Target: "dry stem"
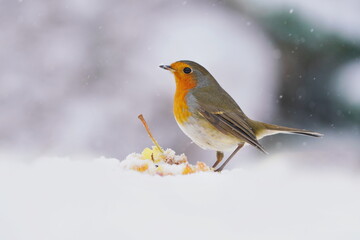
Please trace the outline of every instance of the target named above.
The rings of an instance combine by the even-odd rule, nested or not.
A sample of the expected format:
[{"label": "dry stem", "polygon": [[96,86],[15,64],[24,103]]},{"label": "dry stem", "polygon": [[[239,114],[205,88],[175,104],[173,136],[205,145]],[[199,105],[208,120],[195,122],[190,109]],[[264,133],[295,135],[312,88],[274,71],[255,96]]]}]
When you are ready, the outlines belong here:
[{"label": "dry stem", "polygon": [[137,117],[140,119],[144,126],[149,136],[154,144],[159,150],[159,151],[163,153],[163,150],[153,136],[146,121],[145,120],[142,114],[141,114]]}]

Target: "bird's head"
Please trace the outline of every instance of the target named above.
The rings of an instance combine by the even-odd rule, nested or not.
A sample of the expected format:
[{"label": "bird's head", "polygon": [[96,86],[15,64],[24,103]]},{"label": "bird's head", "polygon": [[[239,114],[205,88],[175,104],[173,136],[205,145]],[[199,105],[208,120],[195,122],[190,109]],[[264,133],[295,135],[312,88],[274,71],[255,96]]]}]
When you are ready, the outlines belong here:
[{"label": "bird's head", "polygon": [[208,71],[204,67],[197,63],[192,61],[185,60],[181,60],[173,63],[170,65],[160,65],[160,67],[173,73],[175,77],[177,88],[181,87],[182,88],[191,89],[197,87],[202,87],[207,86],[215,82],[216,84],[216,81]]}]

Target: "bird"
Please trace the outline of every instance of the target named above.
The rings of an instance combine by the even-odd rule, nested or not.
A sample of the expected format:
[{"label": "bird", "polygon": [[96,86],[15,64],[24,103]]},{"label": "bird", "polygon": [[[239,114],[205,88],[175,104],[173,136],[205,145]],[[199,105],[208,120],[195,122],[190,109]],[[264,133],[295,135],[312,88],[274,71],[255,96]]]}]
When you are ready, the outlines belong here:
[{"label": "bird", "polygon": [[[258,141],[265,136],[281,133],[286,133],[299,134],[316,137],[320,137],[324,134],[307,130],[287,127],[275,125],[253,120],[246,116],[234,99],[224,90],[208,70],[196,62],[187,60],[181,60],[175,62],[170,65],[160,65],[159,67],[169,71],[175,76],[176,88],[173,105],[173,113],[177,123],[180,128],[195,144],[204,149],[216,151],[216,160],[212,167],[217,172],[221,172],[227,164],[244,145],[248,144],[267,154],[264,148]],[[227,159],[223,162],[221,166],[215,169],[222,161],[224,157],[224,152],[234,150]]]}]

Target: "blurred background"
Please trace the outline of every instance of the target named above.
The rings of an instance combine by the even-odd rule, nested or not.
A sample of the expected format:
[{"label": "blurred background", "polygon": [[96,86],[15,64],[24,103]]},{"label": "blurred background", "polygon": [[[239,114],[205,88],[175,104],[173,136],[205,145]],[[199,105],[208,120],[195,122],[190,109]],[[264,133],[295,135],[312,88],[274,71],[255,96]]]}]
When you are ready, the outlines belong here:
[{"label": "blurred background", "polygon": [[272,157],[263,155],[254,148],[244,148],[230,164],[235,166],[267,164],[281,156],[297,167],[312,168],[338,168],[357,172],[360,168],[360,2],[356,0],[334,1],[287,0],[223,1],[212,0],[184,1],[154,0],[150,1],[80,0],[49,1],[43,0],[2,0],[0,11],[0,152],[4,161],[8,155],[29,159],[39,156],[69,156],[80,155],[113,157],[123,160],[129,153],[141,151],[152,144],[137,116],[143,114],[160,145],[174,149],[179,154],[185,152],[190,162],[203,161],[212,164],[215,160],[215,152],[204,151],[191,142],[179,129],[172,115],[172,105],[175,83],[172,75],[157,67],[161,64],[167,64],[184,59],[195,61],[205,66],[238,103],[249,117],[263,121],[322,132],[326,137],[319,139],[290,135],[279,135],[260,140]]}]

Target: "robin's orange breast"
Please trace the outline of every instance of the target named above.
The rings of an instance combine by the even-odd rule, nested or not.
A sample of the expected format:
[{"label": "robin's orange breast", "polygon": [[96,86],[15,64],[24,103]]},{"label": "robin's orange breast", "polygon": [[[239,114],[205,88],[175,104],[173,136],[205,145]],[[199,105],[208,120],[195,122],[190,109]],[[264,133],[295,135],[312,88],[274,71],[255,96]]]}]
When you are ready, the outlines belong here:
[{"label": "robin's orange breast", "polygon": [[176,76],[176,74],[175,73],[176,85],[176,90],[174,98],[174,101],[173,112],[177,122],[180,124],[184,124],[192,114],[189,109],[186,99],[187,94],[189,94],[189,90],[194,88],[195,86],[196,88],[196,80],[190,77],[186,78],[182,77],[182,78]]},{"label": "robin's orange breast", "polygon": [[177,122],[180,124],[184,124],[192,114],[191,113],[189,110],[189,108],[186,101],[186,97],[187,91],[178,92],[178,90],[175,95],[174,100],[173,112]]}]

